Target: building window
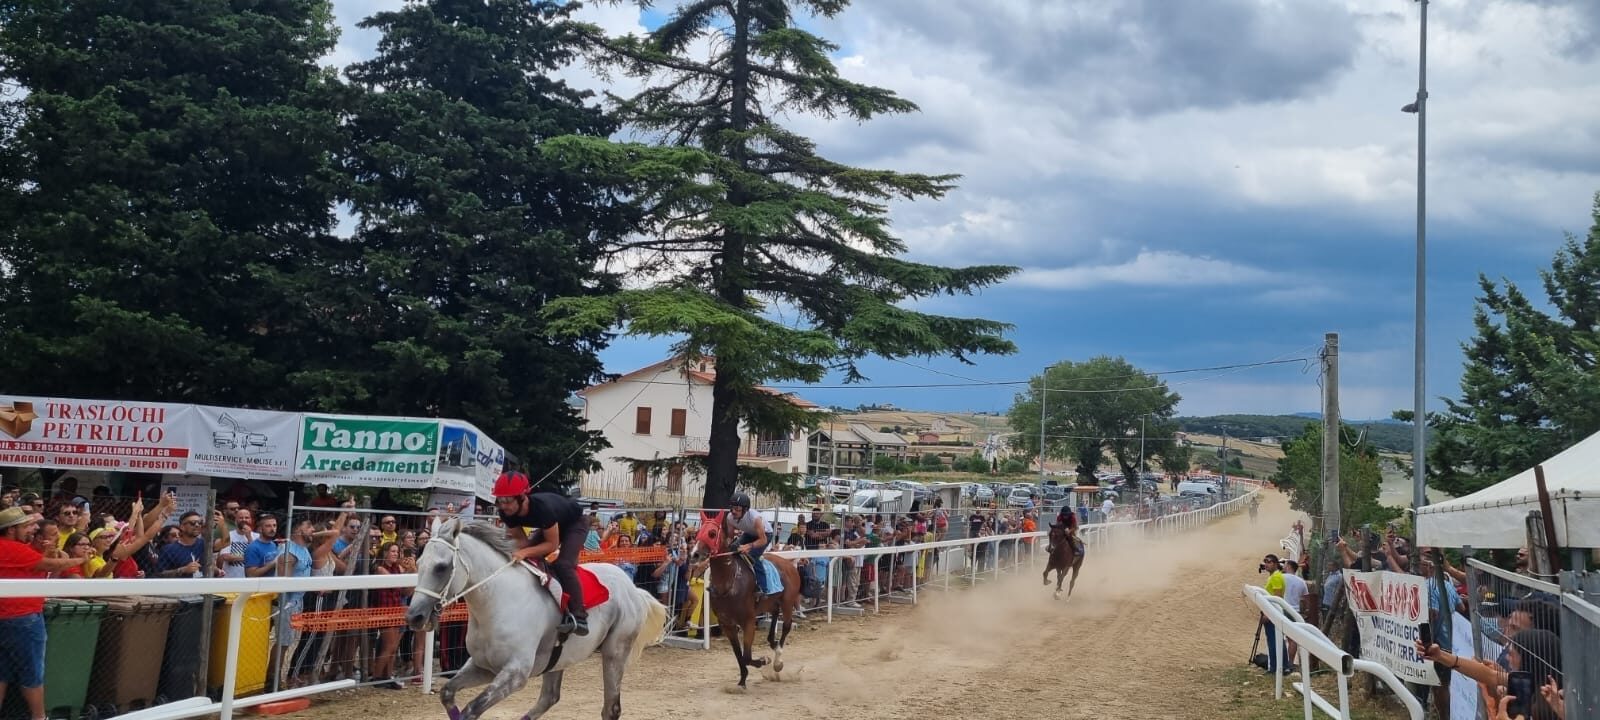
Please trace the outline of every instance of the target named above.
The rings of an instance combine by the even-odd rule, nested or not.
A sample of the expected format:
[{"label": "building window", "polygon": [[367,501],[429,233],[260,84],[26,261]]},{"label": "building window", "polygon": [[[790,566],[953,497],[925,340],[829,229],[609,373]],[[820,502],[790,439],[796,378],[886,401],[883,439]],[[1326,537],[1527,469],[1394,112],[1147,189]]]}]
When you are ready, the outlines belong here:
[{"label": "building window", "polygon": [[632,484],[634,489],[641,490],[648,489],[648,471],[646,467],[642,466],[638,466],[633,469]]},{"label": "building window", "polygon": [[648,435],[651,433],[651,407],[638,407],[636,410],[636,421],[635,434]]},{"label": "building window", "polygon": [[667,490],[675,492],[682,491],[684,470],[683,465],[674,465],[669,468],[667,476]]},{"label": "building window", "polygon": [[670,435],[676,437],[683,437],[686,433],[686,409],[679,408],[671,409],[670,424]]}]

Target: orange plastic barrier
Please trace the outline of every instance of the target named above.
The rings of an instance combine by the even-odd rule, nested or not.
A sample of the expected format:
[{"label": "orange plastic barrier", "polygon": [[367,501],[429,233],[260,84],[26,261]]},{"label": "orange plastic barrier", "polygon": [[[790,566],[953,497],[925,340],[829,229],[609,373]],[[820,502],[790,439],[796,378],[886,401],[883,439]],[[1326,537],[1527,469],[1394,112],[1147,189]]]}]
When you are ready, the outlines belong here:
[{"label": "orange plastic barrier", "polygon": [[616,548],[595,552],[580,552],[579,563],[608,563],[615,564],[625,562],[636,564],[661,563],[667,561],[667,551],[666,546],[657,546],[645,547]]}]

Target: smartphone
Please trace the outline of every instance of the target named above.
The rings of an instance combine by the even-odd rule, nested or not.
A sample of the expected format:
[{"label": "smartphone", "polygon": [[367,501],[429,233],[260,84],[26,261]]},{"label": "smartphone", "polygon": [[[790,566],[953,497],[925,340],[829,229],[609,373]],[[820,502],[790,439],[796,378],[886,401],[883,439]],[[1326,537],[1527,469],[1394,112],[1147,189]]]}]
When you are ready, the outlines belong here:
[{"label": "smartphone", "polygon": [[1521,670],[1508,672],[1507,693],[1513,698],[1508,705],[1508,717],[1526,716],[1528,710],[1537,691],[1530,672]]}]

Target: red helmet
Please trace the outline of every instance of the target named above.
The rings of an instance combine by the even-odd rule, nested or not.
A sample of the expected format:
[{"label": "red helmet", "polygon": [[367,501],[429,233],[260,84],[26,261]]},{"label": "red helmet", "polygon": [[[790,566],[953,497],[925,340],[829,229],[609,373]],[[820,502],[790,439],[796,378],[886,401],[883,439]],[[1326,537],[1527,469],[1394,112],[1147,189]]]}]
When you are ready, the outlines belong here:
[{"label": "red helmet", "polygon": [[521,496],[528,493],[531,487],[530,479],[526,474],[519,472],[505,472],[498,477],[493,487],[493,495],[497,498]]}]

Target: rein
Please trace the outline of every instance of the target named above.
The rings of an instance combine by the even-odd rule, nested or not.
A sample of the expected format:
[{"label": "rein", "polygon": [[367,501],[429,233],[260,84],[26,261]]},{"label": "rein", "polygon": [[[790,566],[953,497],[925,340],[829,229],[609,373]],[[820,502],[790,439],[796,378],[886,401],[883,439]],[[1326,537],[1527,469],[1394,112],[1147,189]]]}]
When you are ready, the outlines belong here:
[{"label": "rein", "polygon": [[[459,593],[448,596],[417,584],[413,591],[439,601],[434,611],[437,615],[447,606],[462,599],[494,579],[500,574],[518,564],[518,560],[513,558],[481,580],[472,584]],[[438,542],[451,551],[452,562],[450,574],[443,586],[446,593],[453,582],[458,564],[465,567],[469,578],[472,571],[470,564],[460,550],[458,542],[451,542],[441,537],[433,537],[429,542]],[[530,566],[529,571],[534,572]]]}]

